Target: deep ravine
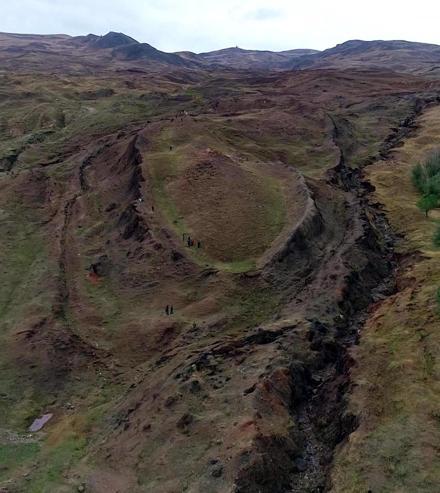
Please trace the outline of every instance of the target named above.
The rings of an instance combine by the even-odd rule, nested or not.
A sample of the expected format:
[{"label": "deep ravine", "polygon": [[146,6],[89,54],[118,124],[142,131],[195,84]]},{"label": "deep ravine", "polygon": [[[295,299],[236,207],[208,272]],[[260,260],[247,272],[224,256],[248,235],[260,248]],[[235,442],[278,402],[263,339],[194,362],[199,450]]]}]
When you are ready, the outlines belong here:
[{"label": "deep ravine", "polygon": [[[339,162],[328,174],[328,182],[351,197],[351,210],[362,225],[363,232],[356,240],[353,247],[368,260],[361,270],[352,269],[347,281],[347,288],[343,299],[339,304],[340,316],[331,323],[323,323],[315,316],[311,323],[319,330],[332,334],[332,348],[324,356],[320,353],[306,369],[307,377],[302,402],[294,402],[291,411],[298,429],[297,435],[303,444],[303,453],[296,471],[292,476],[291,493],[323,492],[331,490],[330,474],[335,447],[346,439],[357,426],[357,417],[348,413],[347,401],[350,388],[350,368],[353,363],[349,349],[358,342],[360,332],[365,321],[371,304],[392,294],[395,289],[395,275],[397,260],[394,251],[396,236],[379,204],[371,201],[372,185],[364,179],[363,168],[375,161],[371,158],[360,168],[354,169],[349,167],[346,161],[343,148],[339,142],[339,129],[335,120],[329,115],[333,125],[333,139],[340,152]],[[392,150],[416,128],[416,119],[427,105],[438,103],[437,96],[424,99],[415,99],[412,113],[391,133],[382,146],[379,153],[380,159],[386,159]]]}]

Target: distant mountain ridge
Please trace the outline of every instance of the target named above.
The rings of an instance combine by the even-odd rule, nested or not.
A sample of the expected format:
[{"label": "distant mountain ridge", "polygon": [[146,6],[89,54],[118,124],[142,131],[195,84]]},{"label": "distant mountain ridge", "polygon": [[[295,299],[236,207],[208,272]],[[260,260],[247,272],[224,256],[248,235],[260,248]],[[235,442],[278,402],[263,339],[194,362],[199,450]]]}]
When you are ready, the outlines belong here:
[{"label": "distant mountain ridge", "polygon": [[350,40],[323,51],[308,49],[295,49],[276,52],[267,50],[255,50],[232,47],[208,52],[196,53],[188,51],[169,53],[157,49],[147,43],[142,43],[123,33],[112,31],[102,36],[93,34],[73,37],[66,35],[37,35],[0,33],[0,60],[4,68],[18,60],[23,68],[28,67],[34,70],[39,66],[49,69],[58,70],[65,64],[71,64],[77,71],[83,66],[93,66],[106,67],[112,60],[115,64],[114,69],[127,68],[127,65],[161,70],[167,67],[175,67],[195,69],[214,68],[237,70],[293,70],[316,69],[381,69],[404,73],[423,74],[435,76],[440,74],[440,46],[432,44],[395,40],[388,41],[380,40],[372,41]]},{"label": "distant mountain ridge", "polygon": [[381,40],[367,41],[359,40],[350,40],[311,56],[306,56],[286,66],[285,68],[297,69],[314,68],[312,69],[331,68],[345,69],[352,68],[363,68],[367,67],[385,69],[399,72],[426,73],[434,71],[438,73],[440,62],[440,45],[398,40],[385,41]]},{"label": "distant mountain ridge", "polygon": [[310,49],[295,49],[277,52],[266,50],[254,50],[244,49],[237,47],[233,47],[224,49],[197,54],[195,58],[205,63],[212,65],[245,69],[250,69],[254,68],[263,69],[277,69],[281,68],[287,63],[293,63],[301,57],[305,55],[313,55],[320,52]]}]

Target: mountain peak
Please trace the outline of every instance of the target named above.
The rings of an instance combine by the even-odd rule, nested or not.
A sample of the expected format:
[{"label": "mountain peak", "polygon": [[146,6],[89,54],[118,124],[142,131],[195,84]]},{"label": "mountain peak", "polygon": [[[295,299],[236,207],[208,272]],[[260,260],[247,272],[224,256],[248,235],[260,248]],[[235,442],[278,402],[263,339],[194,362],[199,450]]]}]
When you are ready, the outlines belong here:
[{"label": "mountain peak", "polygon": [[132,44],[138,44],[138,41],[128,36],[123,33],[111,31],[105,35],[100,37],[95,43],[96,46],[100,48],[115,48],[121,46]]}]

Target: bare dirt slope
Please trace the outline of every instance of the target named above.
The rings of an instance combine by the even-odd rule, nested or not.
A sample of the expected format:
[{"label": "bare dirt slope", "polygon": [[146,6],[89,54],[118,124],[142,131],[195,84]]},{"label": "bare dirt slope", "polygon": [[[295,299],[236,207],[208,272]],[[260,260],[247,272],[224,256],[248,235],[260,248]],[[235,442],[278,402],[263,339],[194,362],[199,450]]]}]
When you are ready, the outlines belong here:
[{"label": "bare dirt slope", "polygon": [[[349,491],[353,484],[374,491],[411,491],[397,467],[382,476],[360,475],[353,465],[360,459],[360,469],[376,468],[373,455],[362,454],[347,440],[377,425],[363,419],[374,407],[366,397],[360,409],[352,383],[363,380],[365,345],[379,343],[370,334],[377,320],[369,311],[375,302],[384,307],[393,300],[395,271],[406,257],[396,255],[397,227],[378,202],[386,203],[379,175],[392,149],[408,145],[417,120],[439,103],[439,82],[418,76],[376,71],[305,70],[297,72],[249,73],[170,65],[169,61],[151,71],[127,59],[107,63],[115,46],[133,46],[131,41],[114,33],[108,39],[78,39],[84,53],[60,63],[70,41],[61,36],[40,39],[53,53],[46,59],[35,46],[23,48],[23,64],[6,53],[11,39],[2,38],[1,56],[12,64],[0,76],[0,259],[2,274],[0,289],[0,416],[0,485],[6,492],[265,492]],[[389,455],[397,461],[406,442],[397,417],[391,415],[398,433]],[[27,428],[44,413],[53,415],[41,431],[30,433]],[[367,333],[357,353],[351,352],[367,319]],[[421,462],[407,462],[407,477],[414,475]],[[423,483],[423,491],[435,491],[430,480]],[[414,454],[424,453],[423,443],[417,442]],[[356,357],[363,366],[350,373]],[[381,396],[379,405],[387,408],[386,396]],[[424,309],[434,324],[437,315]],[[432,146],[437,133],[426,136]]]}]

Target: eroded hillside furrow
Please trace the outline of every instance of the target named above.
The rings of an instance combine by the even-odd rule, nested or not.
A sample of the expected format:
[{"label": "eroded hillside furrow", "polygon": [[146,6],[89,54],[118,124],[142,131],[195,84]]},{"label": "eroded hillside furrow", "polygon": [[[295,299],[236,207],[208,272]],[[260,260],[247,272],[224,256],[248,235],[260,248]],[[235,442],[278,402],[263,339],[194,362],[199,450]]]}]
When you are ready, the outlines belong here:
[{"label": "eroded hillside furrow", "polygon": [[81,190],[84,193],[90,190],[90,185],[87,178],[87,168],[93,164],[94,159],[95,159],[107,149],[110,145],[109,143],[105,143],[97,148],[97,150],[92,153],[82,160],[81,164],[79,167],[79,172],[78,177]]},{"label": "eroded hillside furrow", "polygon": [[[269,276],[291,293],[282,315],[285,324],[295,318],[301,322],[286,329],[270,371],[261,378],[255,393],[256,420],[262,422],[251,452],[236,479],[236,492],[314,493],[326,491],[330,488],[328,477],[334,450],[356,426],[356,417],[347,413],[346,394],[350,387],[349,373],[352,362],[348,349],[356,342],[358,333],[369,306],[376,298],[392,292],[394,263],[393,252],[393,235],[381,212],[368,201],[369,188],[362,179],[362,173],[350,174],[350,182],[344,181],[348,171],[341,151],[341,160],[335,168],[336,177],[323,187],[317,186],[313,192],[317,219],[296,231],[282,257],[276,258]],[[276,415],[280,413],[280,399],[290,417],[284,416],[285,432],[271,431]],[[330,201],[337,203],[337,207],[330,206]],[[283,376],[280,384],[280,371]]]},{"label": "eroded hillside furrow", "polygon": [[[241,472],[236,483],[239,493],[251,491],[305,493],[325,492],[331,489],[329,478],[335,448],[358,426],[357,417],[348,412],[348,393],[351,387],[350,371],[353,361],[349,349],[357,343],[360,331],[372,304],[393,293],[395,286],[394,275],[397,263],[393,248],[396,238],[380,205],[369,199],[373,187],[364,178],[362,168],[350,168],[345,158],[344,148],[339,139],[340,131],[336,119],[331,118],[334,126],[333,139],[340,152],[339,162],[328,174],[328,185],[337,193],[342,194],[344,206],[339,212],[339,225],[328,215],[321,218],[320,227],[308,230],[297,245],[304,258],[310,257],[311,241],[320,242],[320,234],[329,239],[326,251],[316,250],[315,265],[310,265],[310,259],[302,264],[298,257],[285,258],[294,279],[303,278],[298,284],[301,288],[293,291],[293,299],[284,315],[301,313],[308,324],[307,330],[308,350],[302,352],[289,349],[291,354],[288,368],[290,376],[289,393],[286,397],[290,407],[292,426],[286,441],[281,442],[274,436],[255,444],[260,458]],[[424,100],[415,99],[412,113],[395,128],[382,146],[380,155],[385,156],[415,129],[415,118],[428,104],[435,103],[435,97]],[[276,373],[266,376],[276,390]],[[325,210],[319,197],[314,197],[317,209]],[[331,235],[328,228],[342,229],[342,233]],[[281,272],[286,275],[287,270],[285,265]],[[364,167],[373,161],[367,160]]]},{"label": "eroded hillside furrow", "polygon": [[[316,354],[305,366],[306,378],[303,382],[303,396],[301,400],[293,403],[292,408],[300,439],[304,446],[303,453],[299,459],[298,470],[292,479],[292,492],[311,492],[326,491],[330,488],[327,477],[331,464],[334,448],[352,432],[356,425],[356,417],[346,413],[346,394],[350,387],[349,373],[352,362],[349,349],[355,342],[370,305],[379,296],[391,294],[394,285],[393,278],[394,265],[393,250],[393,236],[388,224],[379,211],[369,204],[367,191],[360,179],[351,182],[348,193],[353,195],[349,206],[354,219],[340,246],[341,254],[339,260],[346,269],[343,290],[334,307],[323,307],[320,311],[311,301],[306,308],[306,315],[311,323],[309,337],[311,350]],[[306,289],[308,300],[320,296],[320,284],[312,282]],[[331,320],[326,313],[336,309],[337,314]],[[339,165],[340,170],[345,172],[345,165]],[[323,280],[318,275],[317,282]]]},{"label": "eroded hillside furrow", "polygon": [[[318,352],[317,356],[305,367],[307,378],[302,380],[303,391],[301,401],[292,403],[292,411],[297,427],[297,436],[304,445],[297,470],[293,475],[291,492],[322,492],[331,490],[329,478],[334,449],[357,427],[357,418],[347,412],[347,394],[350,389],[350,368],[353,362],[349,351],[351,346],[357,343],[359,333],[366,318],[370,304],[391,294],[395,287],[394,275],[396,267],[396,260],[393,250],[395,236],[379,204],[371,202],[369,196],[373,189],[363,178],[362,168],[352,169],[347,166],[343,147],[339,141],[339,129],[335,120],[330,117],[334,126],[333,139],[340,152],[339,164],[329,172],[329,182],[352,197],[350,207],[355,221],[361,225],[361,232],[351,245],[348,237],[344,238],[345,246],[349,245],[343,255],[343,263],[349,267],[344,293],[338,304],[339,316],[329,323],[323,321],[326,317],[324,313],[310,312],[312,325],[310,336],[312,349]],[[383,159],[414,130],[416,118],[426,106],[436,102],[436,97],[424,100],[415,99],[413,112],[394,129],[381,147],[380,155]],[[306,289],[310,294],[314,291],[309,284]],[[367,160],[365,166],[374,160]]]},{"label": "eroded hillside furrow", "polygon": [[63,211],[63,222],[60,235],[60,251],[58,265],[59,265],[58,286],[58,297],[57,302],[54,307],[54,312],[55,316],[65,321],[67,317],[69,298],[69,289],[67,275],[67,249],[68,240],[67,238],[70,226],[70,222],[75,204],[79,195],[75,194],[74,196],[66,201]]}]

